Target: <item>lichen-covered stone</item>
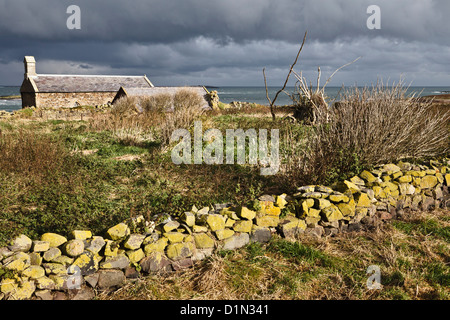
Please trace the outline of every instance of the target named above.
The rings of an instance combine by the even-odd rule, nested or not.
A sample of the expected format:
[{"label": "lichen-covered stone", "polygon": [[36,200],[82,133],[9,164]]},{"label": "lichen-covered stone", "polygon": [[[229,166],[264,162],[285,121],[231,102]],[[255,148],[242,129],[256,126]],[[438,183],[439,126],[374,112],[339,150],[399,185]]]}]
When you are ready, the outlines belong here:
[{"label": "lichen-covered stone", "polygon": [[193,232],[196,233],[207,232],[208,230],[209,229],[205,226],[198,225],[194,225],[192,228]]},{"label": "lichen-covered stone", "polygon": [[281,194],[283,195],[276,196],[276,200],[275,202],[277,206],[281,209],[285,208],[285,206],[289,203],[286,200],[286,194]]},{"label": "lichen-covered stone", "polygon": [[37,279],[41,277],[45,276],[45,269],[40,266],[36,266],[30,265],[29,267],[25,269],[22,273],[23,276],[33,279]]},{"label": "lichen-covered stone", "polygon": [[401,169],[400,167],[396,165],[391,163],[392,164],[387,164],[383,166],[383,171],[390,175],[391,174],[401,171]]},{"label": "lichen-covered stone", "polygon": [[222,240],[231,237],[234,233],[234,231],[230,229],[226,228],[225,229],[219,230],[218,229],[215,233],[218,240]]},{"label": "lichen-covered stone", "polygon": [[196,247],[200,249],[202,249],[213,248],[215,244],[214,240],[209,236],[205,233],[203,232],[201,233],[194,233],[193,235]]},{"label": "lichen-covered stone", "polygon": [[169,244],[166,250],[166,253],[168,258],[173,260],[177,260],[191,256],[194,248],[192,243],[186,243],[180,242],[182,243],[175,243]]},{"label": "lichen-covered stone", "polygon": [[359,176],[366,181],[370,183],[377,181],[377,179],[373,174],[366,170],[365,170],[361,172]]},{"label": "lichen-covered stone", "polygon": [[170,232],[176,229],[180,226],[180,223],[174,220],[173,220],[164,224],[163,227],[164,232]]},{"label": "lichen-covered stone", "polygon": [[195,215],[191,212],[184,212],[181,217],[181,221],[182,221],[187,225],[190,227],[192,227],[195,223]]},{"label": "lichen-covered stone", "polygon": [[205,221],[207,225],[211,231],[215,231],[220,230],[225,228],[225,222],[224,217],[218,214],[209,214],[205,216]]},{"label": "lichen-covered stone", "polygon": [[329,200],[323,199],[315,199],[315,204],[314,208],[319,209],[321,210],[331,206],[331,202]]},{"label": "lichen-covered stone", "polygon": [[371,201],[367,193],[359,192],[360,193],[355,193],[354,197],[355,203],[356,201],[356,206],[361,207],[368,207],[371,205]]},{"label": "lichen-covered stone", "polygon": [[58,247],[67,242],[67,238],[63,236],[53,233],[44,233],[41,237],[41,241],[45,241],[49,242],[50,247]]},{"label": "lichen-covered stone", "polygon": [[88,230],[73,230],[71,234],[73,238],[73,239],[78,240],[84,240],[88,239],[92,237],[92,232]]},{"label": "lichen-covered stone", "polygon": [[49,251],[44,252],[43,257],[44,260],[50,262],[61,255],[62,253],[60,249],[56,247],[53,247],[48,250]]},{"label": "lichen-covered stone", "polygon": [[279,227],[283,236],[287,238],[294,237],[298,236],[299,234],[303,233],[307,226],[304,220],[296,219],[298,218],[292,218],[291,216],[291,218],[283,220],[284,221],[280,222]]},{"label": "lichen-covered stone", "polygon": [[107,230],[107,234],[110,238],[112,240],[120,240],[126,237],[130,234],[130,230],[127,224],[123,223],[121,223],[114,226]]},{"label": "lichen-covered stone", "polygon": [[72,264],[74,260],[75,259],[64,255],[60,255],[52,260],[52,262],[58,263],[67,266]]},{"label": "lichen-covered stone", "polygon": [[150,273],[160,273],[167,272],[172,270],[171,261],[162,253],[158,252],[154,252],[149,256],[144,258],[140,261],[140,265],[143,272]]},{"label": "lichen-covered stone", "polygon": [[84,243],[82,240],[76,239],[72,239],[74,240],[69,240],[64,246],[64,251],[68,256],[72,257],[76,257],[83,253],[85,248]]},{"label": "lichen-covered stone", "polygon": [[245,219],[251,220],[255,218],[256,214],[257,213],[253,211],[244,206],[238,210],[238,214],[240,218]]},{"label": "lichen-covered stone", "polygon": [[[137,234],[131,234],[124,243],[124,246],[126,249],[135,250],[139,249],[145,238],[145,235]],[[179,222],[178,225],[179,227]]]},{"label": "lichen-covered stone", "polygon": [[35,280],[36,286],[38,289],[43,290],[51,290],[55,289],[55,283],[53,280],[46,276],[42,276],[44,277],[40,277]]},{"label": "lichen-covered stone", "polygon": [[139,250],[132,250],[126,251],[126,253],[131,263],[137,263],[142,259],[145,257],[144,251],[141,249],[137,249]]},{"label": "lichen-covered stone", "polygon": [[437,176],[427,175],[421,179],[420,186],[421,189],[430,189],[436,186],[438,182],[438,181],[436,177]]},{"label": "lichen-covered stone", "polygon": [[104,246],[105,246],[106,242],[101,236],[92,236],[94,237],[89,238],[93,238],[86,241],[85,249],[92,252],[92,253],[96,254],[100,252]]},{"label": "lichen-covered stone", "polygon": [[72,265],[73,267],[77,267],[80,268],[82,276],[83,275],[89,275],[96,272],[98,269],[98,262],[95,257],[95,256],[92,252],[88,251],[84,251],[83,253],[76,258]]},{"label": "lichen-covered stone", "polygon": [[3,267],[6,269],[15,271],[20,272],[24,270],[30,266],[31,264],[30,256],[23,252],[19,251],[17,252],[11,256],[3,260]]},{"label": "lichen-covered stone", "polygon": [[346,195],[340,194],[330,194],[328,198],[331,201],[335,203],[344,202],[348,202],[349,200],[349,199]]},{"label": "lichen-covered stone", "polygon": [[107,257],[104,262],[101,263],[100,266],[101,269],[124,269],[130,265],[130,261],[128,257],[125,255],[121,254],[113,257]]},{"label": "lichen-covered stone", "polygon": [[8,249],[14,252],[20,251],[23,252],[28,252],[31,248],[33,242],[32,241],[29,237],[23,234],[21,234],[12,241],[11,245],[8,246]]},{"label": "lichen-covered stone", "polygon": [[277,226],[279,222],[279,218],[278,216],[262,215],[257,215],[255,219],[257,225],[261,227],[275,227]]},{"label": "lichen-covered stone", "polygon": [[164,253],[164,251],[166,247],[168,244],[168,239],[163,237],[153,242],[148,244],[144,246],[144,251],[147,256],[154,252],[159,252]]},{"label": "lichen-covered stone", "polygon": [[164,232],[164,237],[166,237],[169,241],[171,243],[175,243],[182,242],[184,238],[186,235],[180,232],[166,232],[165,234]]},{"label": "lichen-covered stone", "polygon": [[252,220],[240,220],[242,221],[237,221],[233,226],[233,230],[236,232],[244,232],[248,233],[251,232],[253,224]]},{"label": "lichen-covered stone", "polygon": [[50,243],[46,241],[42,241],[36,240],[34,242],[33,240],[32,251],[35,252],[44,252],[50,249]]},{"label": "lichen-covered stone", "polygon": [[104,241],[107,243],[105,244],[104,253],[102,253],[106,256],[115,256],[118,254],[119,246],[117,242],[108,239]]},{"label": "lichen-covered stone", "polygon": [[325,208],[321,210],[321,214],[324,220],[328,222],[338,221],[342,219],[344,217],[340,210],[335,205],[331,205],[331,206]]}]

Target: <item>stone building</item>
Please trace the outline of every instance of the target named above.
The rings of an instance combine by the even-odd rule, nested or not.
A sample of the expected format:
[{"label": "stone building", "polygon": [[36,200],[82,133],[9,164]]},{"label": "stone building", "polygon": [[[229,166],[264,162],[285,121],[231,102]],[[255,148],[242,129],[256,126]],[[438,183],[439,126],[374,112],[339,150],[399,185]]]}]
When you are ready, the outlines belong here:
[{"label": "stone building", "polygon": [[36,62],[33,56],[25,56],[24,61],[25,69],[24,80],[20,89],[23,108],[32,106],[48,108],[69,108],[81,105],[104,105],[112,102],[118,91],[122,86],[126,87],[141,88],[151,88],[153,85],[146,76],[122,76],[100,75],[74,75],[36,74]]}]

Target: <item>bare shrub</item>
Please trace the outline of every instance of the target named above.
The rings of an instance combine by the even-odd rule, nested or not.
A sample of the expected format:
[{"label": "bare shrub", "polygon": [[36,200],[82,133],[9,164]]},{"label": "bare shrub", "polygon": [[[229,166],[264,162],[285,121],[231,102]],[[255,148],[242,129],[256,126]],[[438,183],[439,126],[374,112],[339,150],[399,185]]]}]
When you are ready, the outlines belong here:
[{"label": "bare shrub", "polygon": [[128,144],[141,144],[145,141],[159,141],[163,147],[167,145],[174,130],[180,128],[189,128],[195,119],[201,115],[203,111],[201,107],[203,100],[197,93],[188,89],[180,89],[174,95],[166,94],[159,94],[154,96],[144,97],[127,97],[120,99],[108,113],[96,115],[92,118],[90,123],[91,129],[98,130],[111,130],[120,139]]},{"label": "bare shrub", "polygon": [[326,183],[345,176],[355,174],[360,170],[372,166],[405,158],[419,158],[446,154],[449,150],[449,119],[450,115],[449,111],[434,112],[432,102],[421,102],[413,96],[406,96],[406,89],[401,83],[389,87],[379,83],[375,86],[363,89],[353,88],[344,93],[341,100],[330,110],[328,122],[317,125],[310,133],[306,141],[301,142],[291,141],[292,147],[296,154],[289,164],[288,170],[300,180],[310,183]]}]

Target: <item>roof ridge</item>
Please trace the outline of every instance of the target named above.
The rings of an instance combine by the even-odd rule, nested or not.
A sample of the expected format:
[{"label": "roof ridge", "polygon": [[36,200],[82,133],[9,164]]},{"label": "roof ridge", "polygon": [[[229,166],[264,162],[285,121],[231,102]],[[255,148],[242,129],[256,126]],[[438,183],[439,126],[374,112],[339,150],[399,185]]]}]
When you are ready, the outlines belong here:
[{"label": "roof ridge", "polygon": [[79,75],[71,74],[38,74],[34,76],[30,76],[33,78],[41,76],[54,76],[58,77],[62,76],[77,77],[126,77],[131,78],[129,77],[143,78],[146,76],[142,75],[87,75],[77,74]]}]

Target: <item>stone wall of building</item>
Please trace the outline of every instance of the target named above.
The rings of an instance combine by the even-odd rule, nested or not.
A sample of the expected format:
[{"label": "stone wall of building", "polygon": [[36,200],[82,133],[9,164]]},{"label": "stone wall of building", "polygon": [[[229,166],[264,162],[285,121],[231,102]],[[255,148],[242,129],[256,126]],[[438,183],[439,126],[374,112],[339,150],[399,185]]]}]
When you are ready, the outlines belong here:
[{"label": "stone wall of building", "polygon": [[112,101],[117,92],[80,92],[76,93],[36,93],[36,107],[45,108],[70,108],[75,107],[78,105],[88,105],[92,106],[101,105],[107,104]]}]

